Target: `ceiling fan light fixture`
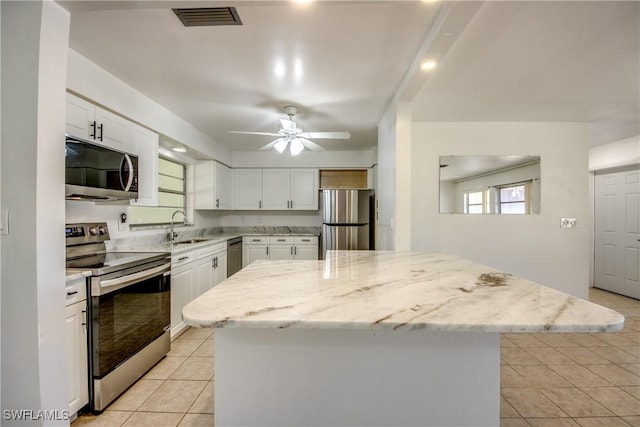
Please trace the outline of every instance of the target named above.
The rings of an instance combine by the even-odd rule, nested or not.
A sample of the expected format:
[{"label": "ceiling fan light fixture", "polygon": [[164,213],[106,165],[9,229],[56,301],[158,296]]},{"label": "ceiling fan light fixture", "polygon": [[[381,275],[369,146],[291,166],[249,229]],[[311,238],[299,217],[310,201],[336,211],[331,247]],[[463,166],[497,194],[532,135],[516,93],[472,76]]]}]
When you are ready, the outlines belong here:
[{"label": "ceiling fan light fixture", "polygon": [[304,149],[304,146],[299,139],[295,138],[290,144],[290,152],[292,156],[296,156],[300,154]]},{"label": "ceiling fan light fixture", "polygon": [[274,146],[275,150],[279,153],[282,153],[287,148],[288,142],[284,139],[280,139]]}]

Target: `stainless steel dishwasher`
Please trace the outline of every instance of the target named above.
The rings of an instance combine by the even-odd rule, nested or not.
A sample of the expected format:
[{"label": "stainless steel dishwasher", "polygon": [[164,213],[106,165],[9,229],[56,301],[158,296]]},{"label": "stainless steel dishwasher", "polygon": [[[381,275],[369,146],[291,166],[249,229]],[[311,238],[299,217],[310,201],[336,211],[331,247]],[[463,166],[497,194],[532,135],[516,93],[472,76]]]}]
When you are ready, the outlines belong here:
[{"label": "stainless steel dishwasher", "polygon": [[242,244],[243,238],[238,236],[237,238],[227,239],[227,277],[230,277],[238,271],[242,269],[242,264],[243,248]]}]

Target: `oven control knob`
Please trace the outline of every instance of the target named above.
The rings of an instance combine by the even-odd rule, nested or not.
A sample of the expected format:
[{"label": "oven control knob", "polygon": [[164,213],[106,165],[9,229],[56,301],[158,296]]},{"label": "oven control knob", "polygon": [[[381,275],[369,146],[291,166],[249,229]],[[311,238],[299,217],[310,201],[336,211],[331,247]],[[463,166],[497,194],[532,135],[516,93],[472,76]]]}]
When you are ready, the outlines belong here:
[{"label": "oven control knob", "polygon": [[89,230],[89,234],[93,236],[97,235],[98,233],[98,228],[96,227],[90,227]]},{"label": "oven control knob", "polygon": [[105,235],[106,233],[106,231],[104,227],[100,226],[98,229],[99,235]]}]

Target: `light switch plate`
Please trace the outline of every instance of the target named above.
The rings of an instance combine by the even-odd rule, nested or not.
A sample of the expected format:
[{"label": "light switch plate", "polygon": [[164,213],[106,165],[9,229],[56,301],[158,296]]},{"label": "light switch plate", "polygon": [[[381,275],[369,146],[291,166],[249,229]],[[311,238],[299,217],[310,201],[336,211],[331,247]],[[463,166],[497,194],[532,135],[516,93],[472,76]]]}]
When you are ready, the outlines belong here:
[{"label": "light switch plate", "polygon": [[577,228],[577,219],[575,218],[561,218],[560,227],[563,228]]}]

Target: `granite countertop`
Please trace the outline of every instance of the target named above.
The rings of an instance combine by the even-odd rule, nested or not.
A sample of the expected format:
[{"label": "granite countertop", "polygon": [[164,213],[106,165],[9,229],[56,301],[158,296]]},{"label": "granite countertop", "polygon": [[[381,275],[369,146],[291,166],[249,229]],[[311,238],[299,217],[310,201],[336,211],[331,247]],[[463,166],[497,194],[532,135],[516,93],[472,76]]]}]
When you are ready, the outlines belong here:
[{"label": "granite countertop", "polygon": [[319,227],[288,227],[281,226],[277,227],[248,227],[235,230],[212,232],[206,232],[206,230],[196,230],[192,232],[181,232],[175,242],[186,241],[194,239],[203,239],[203,241],[192,243],[177,244],[172,245],[166,241],[166,237],[162,234],[145,238],[133,238],[121,240],[117,240],[109,242],[109,250],[121,252],[129,251],[142,252],[169,252],[173,255],[182,253],[210,245],[226,242],[229,239],[246,236],[276,236],[284,235],[307,236],[319,236]]},{"label": "granite countertop", "polygon": [[442,253],[423,253],[372,251],[334,251],[328,253],[327,261],[257,261],[186,305],[182,313],[185,323],[197,327],[354,329],[501,332],[604,332],[620,330],[624,324],[624,316],[612,310],[461,257]]}]

